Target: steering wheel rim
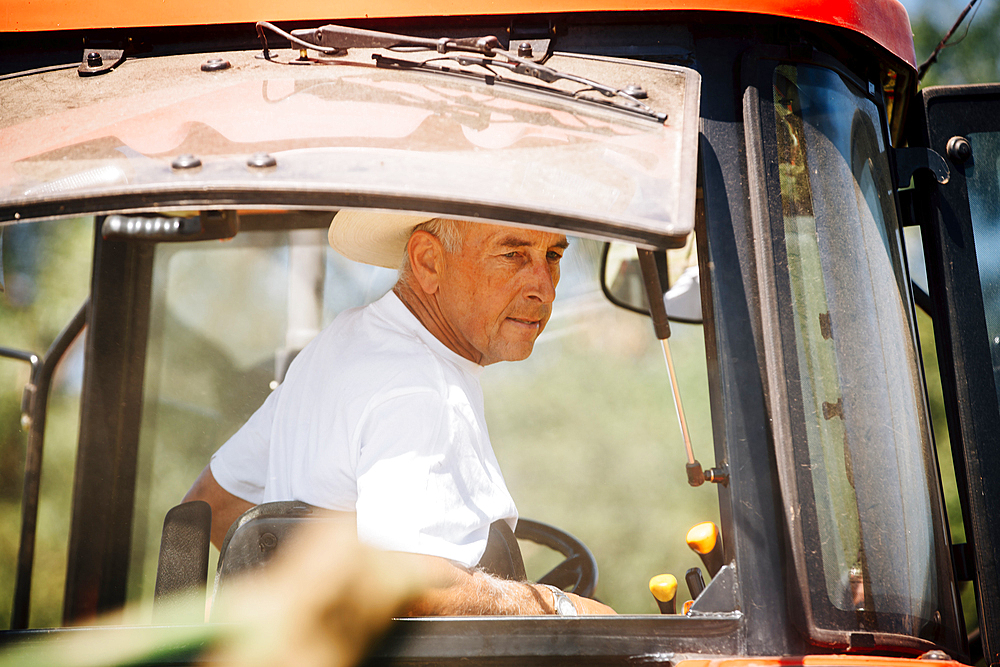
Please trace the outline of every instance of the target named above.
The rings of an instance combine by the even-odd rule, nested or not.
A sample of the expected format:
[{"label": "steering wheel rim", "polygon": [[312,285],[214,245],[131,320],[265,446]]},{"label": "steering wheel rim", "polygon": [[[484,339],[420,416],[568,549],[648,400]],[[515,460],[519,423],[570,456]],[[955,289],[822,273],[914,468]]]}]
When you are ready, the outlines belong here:
[{"label": "steering wheel rim", "polygon": [[519,518],[514,533],[517,539],[538,543],[562,554],[565,558],[536,582],[542,584],[549,584],[584,597],[592,598],[598,581],[598,566],[593,554],[584,543],[569,533],[549,524],[527,519]]}]

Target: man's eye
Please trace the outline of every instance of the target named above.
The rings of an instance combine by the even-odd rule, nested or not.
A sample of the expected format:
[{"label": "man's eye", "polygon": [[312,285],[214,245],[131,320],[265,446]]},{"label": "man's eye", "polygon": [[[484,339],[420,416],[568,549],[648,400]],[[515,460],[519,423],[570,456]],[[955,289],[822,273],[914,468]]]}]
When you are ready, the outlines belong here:
[{"label": "man's eye", "polygon": [[557,262],[562,259],[562,254],[551,250],[548,254],[548,260]]},{"label": "man's eye", "polygon": [[510,251],[512,252],[505,253],[502,257],[509,258],[515,258],[520,254],[516,251]]}]

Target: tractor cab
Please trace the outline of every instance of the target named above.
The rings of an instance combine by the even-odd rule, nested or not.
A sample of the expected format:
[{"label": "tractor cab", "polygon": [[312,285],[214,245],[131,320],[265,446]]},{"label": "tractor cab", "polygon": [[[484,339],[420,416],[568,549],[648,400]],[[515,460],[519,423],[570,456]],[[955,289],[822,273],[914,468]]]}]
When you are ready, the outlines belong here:
[{"label": "tractor cab", "polygon": [[[516,531],[527,577],[598,599],[620,612],[611,616],[396,618],[372,659],[395,663],[689,662],[724,660],[811,665],[902,665],[913,659],[1000,663],[996,530],[990,521],[1000,428],[996,260],[1000,87],[916,90],[915,61],[907,13],[893,0],[808,8],[792,2],[598,3],[585,9],[552,0],[473,16],[441,3],[342,4],[333,17],[306,3],[189,6],[178,0],[153,17],[146,7],[67,9],[55,26],[46,1],[25,4],[2,19],[9,54],[0,81],[0,318],[0,473],[3,477],[0,643],[23,650],[89,630],[100,615],[123,607],[122,636],[163,625],[157,600],[178,592],[212,603],[233,573],[262,567],[288,531],[323,520],[323,511],[299,499],[253,510],[234,525],[222,555],[210,548],[200,509],[174,509],[207,461],[281,384],[300,351],[342,311],[372,303],[394,287],[397,271],[345,259],[327,245],[338,211],[417,215],[554,232],[569,237],[551,318],[528,360],[489,366],[481,378],[491,441],[522,518]],[[182,622],[193,631],[166,660],[196,661],[213,618],[201,608]],[[951,450],[934,440],[932,399],[945,407]],[[927,390],[939,371],[942,399]],[[939,364],[926,363],[932,334]]]}]

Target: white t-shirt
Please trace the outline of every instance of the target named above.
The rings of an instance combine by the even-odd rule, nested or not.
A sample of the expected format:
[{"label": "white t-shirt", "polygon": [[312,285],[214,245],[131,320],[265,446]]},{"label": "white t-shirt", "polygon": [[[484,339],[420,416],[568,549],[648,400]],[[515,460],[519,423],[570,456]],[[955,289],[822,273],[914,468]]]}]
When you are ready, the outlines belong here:
[{"label": "white t-shirt", "polygon": [[285,380],[237,433],[216,452],[211,461],[211,473],[225,490],[252,503],[295,499],[323,508],[357,513],[359,540],[378,548],[440,556],[469,567],[476,565],[484,552],[491,522],[504,518],[513,529],[517,519],[516,507],[507,489],[488,436],[479,377],[483,368],[448,349],[421,324],[392,291],[365,308],[344,311],[300,352],[288,369]]}]

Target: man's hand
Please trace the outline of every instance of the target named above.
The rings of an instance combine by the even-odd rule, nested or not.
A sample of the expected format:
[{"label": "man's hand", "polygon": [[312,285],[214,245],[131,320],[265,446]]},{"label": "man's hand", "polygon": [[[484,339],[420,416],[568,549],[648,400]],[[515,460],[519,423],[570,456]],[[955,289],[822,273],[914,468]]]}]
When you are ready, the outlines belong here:
[{"label": "man's hand", "polygon": [[570,593],[566,593],[572,600],[576,608],[579,615],[611,615],[618,614],[613,609],[606,605],[593,599],[583,597]]},{"label": "man's hand", "polygon": [[[551,615],[556,613],[554,593],[544,585],[505,580],[487,574],[481,571],[462,568],[444,559],[430,556],[410,555],[410,557],[424,562],[427,569],[435,574],[435,578],[444,583],[427,591],[422,598],[408,608],[407,616],[472,615]],[[615,614],[614,610],[598,601],[567,593],[580,615],[599,615]]]}]

